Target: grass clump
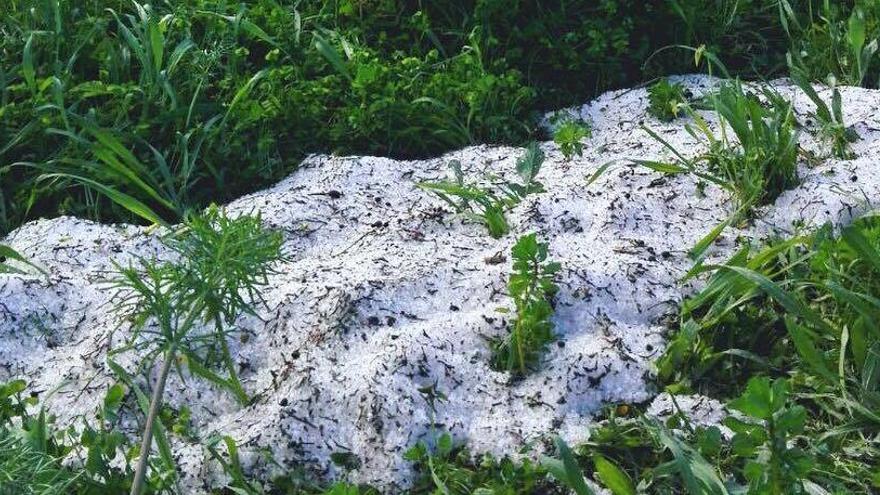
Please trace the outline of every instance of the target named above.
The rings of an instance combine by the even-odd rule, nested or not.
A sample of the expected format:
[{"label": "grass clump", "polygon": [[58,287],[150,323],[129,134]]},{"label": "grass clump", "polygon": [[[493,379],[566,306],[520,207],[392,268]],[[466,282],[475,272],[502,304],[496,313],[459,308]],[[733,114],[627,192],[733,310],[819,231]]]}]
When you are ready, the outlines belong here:
[{"label": "grass clump", "polygon": [[652,85],[648,88],[648,97],[649,101],[648,112],[658,119],[664,122],[670,122],[682,114],[687,101],[684,92],[683,86],[677,83],[670,83],[667,78],[662,78],[656,83]]},{"label": "grass clump", "polygon": [[726,187],[732,191],[738,203],[737,210],[746,212],[755,206],[772,202],[784,191],[796,185],[798,181],[796,165],[798,145],[798,134],[791,104],[769,90],[764,92],[769,106],[764,106],[758,98],[745,92],[741,84],[737,82],[724,87],[709,99],[725,124],[730,127],[738,140],[735,146],[728,137],[723,127],[721,140],[716,140],[704,123],[698,124],[710,145],[710,151],[705,158],[709,172],[715,174]]},{"label": "grass clump", "polygon": [[491,185],[487,187],[476,183],[467,184],[459,161],[451,161],[450,167],[454,175],[454,181],[422,182],[419,187],[435,194],[445,202],[454,208],[456,212],[464,214],[467,218],[484,224],[492,237],[499,238],[507,234],[509,230],[505,212],[517,205],[527,196],[544,191],[543,185],[535,179],[544,161],[544,154],[536,143],[530,143],[525,152],[516,162],[516,170],[522,181],[521,184],[490,179]]},{"label": "grass clump", "polygon": [[559,263],[547,261],[548,255],[548,244],[538,243],[536,234],[529,234],[520,238],[511,250],[513,261],[513,271],[508,281],[508,290],[514,303],[516,314],[510,334],[504,339],[494,343],[492,362],[496,369],[506,370],[518,377],[525,375],[538,362],[545,347],[555,339],[551,319],[553,312],[552,300],[558,289],[555,283],[555,277],[560,268]]},{"label": "grass clump", "polygon": [[591,429],[589,440],[572,451],[559,439],[556,446],[561,458],[545,461],[553,475],[579,494],[592,494],[584,480],[591,475],[595,482],[620,494],[647,493],[727,494],[731,493],[768,494],[809,493],[806,489],[818,486],[807,479],[815,465],[815,458],[801,446],[807,411],[791,399],[790,384],[786,379],[771,380],[766,377],[753,377],[748,383],[743,393],[728,403],[728,408],[739,412],[722,421],[734,436],[726,441],[720,427],[695,425],[681,410],[675,410],[664,420],[647,416],[628,407],[616,407]]},{"label": "grass clump", "polygon": [[803,8],[798,1],[780,0],[779,5],[780,24],[784,29],[790,44],[789,53],[795,57],[809,80],[820,80],[830,76],[846,85],[876,87],[879,83],[876,57],[880,35],[880,7],[874,2],[835,2],[824,0],[814,7],[812,2],[807,2],[807,9]]},{"label": "grass clump", "polygon": [[811,115],[818,120],[820,125],[819,134],[824,141],[831,146],[831,155],[839,159],[850,159],[854,157],[850,145],[858,140],[858,135],[853,127],[847,127],[844,122],[842,106],[842,98],[838,88],[832,84],[832,98],[831,107],[819,96],[807,77],[806,72],[802,67],[797,67],[790,56],[789,58],[791,78],[816,106],[816,111]]},{"label": "grass clump", "polygon": [[430,446],[423,441],[418,442],[404,454],[404,458],[413,463],[418,474],[413,487],[408,493],[414,495],[423,494],[446,493],[452,495],[467,495],[478,493],[509,495],[518,494],[535,494],[560,493],[547,478],[546,473],[542,468],[526,459],[521,462],[516,462],[506,457],[498,459],[489,454],[474,457],[462,444],[456,445],[449,433],[444,432],[439,434],[434,445]]},{"label": "grass clump", "polygon": [[[83,418],[81,423],[61,430],[56,426],[54,417],[41,407],[36,393],[26,393],[27,383],[23,380],[14,380],[0,384],[0,475],[0,493],[21,494],[62,494],[124,493],[129,490],[134,471],[133,462],[138,450],[128,443],[126,436],[121,432],[117,414],[122,404],[124,390],[121,384],[114,384],[108,390],[102,403],[91,418]],[[152,461],[155,469],[154,475],[148,480],[149,490],[155,493],[171,490],[173,482],[164,459],[154,459]],[[52,390],[43,397],[52,395]]]},{"label": "grass clump", "polygon": [[[673,153],[675,160],[671,162],[636,160],[631,162],[665,174],[691,174],[728,192],[735,202],[732,214],[697,243],[689,253],[692,258],[700,260],[710,245],[728,225],[749,218],[756,207],[773,201],[784,191],[796,185],[798,181],[797,166],[799,135],[791,104],[772,90],[764,90],[766,105],[756,96],[746,92],[738,80],[709,95],[708,102],[721,119],[721,134],[717,137],[705,119],[693,110],[689,110],[695,121],[685,127],[690,134],[706,143],[709,150],[694,157],[687,157],[649,128],[642,127],[648,134]],[[588,181],[589,185],[609,169],[613,162],[602,166]]]}]

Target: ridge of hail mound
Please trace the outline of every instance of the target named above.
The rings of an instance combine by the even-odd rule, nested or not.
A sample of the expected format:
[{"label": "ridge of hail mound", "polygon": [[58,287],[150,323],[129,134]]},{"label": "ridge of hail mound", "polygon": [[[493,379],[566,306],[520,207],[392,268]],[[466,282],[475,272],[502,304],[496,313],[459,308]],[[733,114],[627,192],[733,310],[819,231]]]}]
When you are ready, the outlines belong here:
[{"label": "ridge of hail mound", "polygon": [[[431,433],[432,412],[418,389],[433,384],[447,399],[437,404],[433,420],[476,451],[509,454],[556,431],[573,441],[585,433],[591,414],[606,403],[650,400],[650,364],[664,348],[665,322],[675,315],[677,304],[696,288],[678,281],[692,265],[686,251],[730,213],[728,196],[709,185],[701,195],[691,176],[667,177],[641,168],[619,167],[587,187],[586,180],[601,165],[616,158],[669,159],[669,152],[639,128],[644,122],[679,149],[696,154],[704,147],[685,131],[683,119],[664,124],[647,115],[645,89],[609,92],[583,107],[565,110],[592,122],[593,136],[585,142],[585,155],[566,161],[551,142],[541,144],[547,156],[539,177],[547,192],[531,196],[509,213],[512,233],[493,240],[480,225],[466,222],[435,197],[415,187],[419,181],[446,178],[448,160],[457,159],[471,178],[486,172],[512,178],[522,149],[478,145],[425,161],[398,161],[386,158],[311,156],[296,173],[269,189],[240,198],[226,207],[233,214],[260,211],[267,226],[284,230],[288,257],[265,289],[257,317],[240,318],[237,327],[248,339],[234,339],[232,350],[248,393],[259,398],[251,406],[239,407],[228,394],[196,378],[171,376],[166,397],[171,407],[190,406],[198,435],[225,434],[235,438],[259,473],[258,451],[267,449],[281,466],[304,463],[326,477],[336,476],[330,453],[351,452],[362,462],[351,478],[386,488],[404,486],[412,471],[402,452]],[[112,312],[113,294],[106,284],[116,262],[167,255],[156,232],[133,226],[110,226],[64,217],[33,222],[14,231],[4,241],[46,269],[49,275],[0,275],[0,380],[23,376],[42,395],[64,383],[46,402],[61,424],[75,424],[91,416],[114,377],[107,366],[108,351],[125,343],[127,328]],[[730,255],[738,237],[762,238],[771,234],[791,235],[796,227],[846,222],[880,198],[878,111],[880,92],[842,87],[845,118],[860,134],[854,161],[828,159],[815,166],[800,165],[801,184],[761,211],[751,227],[727,230],[712,249],[715,260]],[[554,322],[559,341],[549,349],[539,370],[515,384],[488,366],[490,352],[487,339],[504,335],[508,317],[496,309],[512,306],[506,292],[510,248],[519,235],[534,232],[549,245],[551,259],[562,262]],[[185,486],[191,491],[204,490],[222,476],[199,443],[176,438],[174,448]],[[783,81],[771,83],[794,102],[801,122],[814,107],[801,92]],[[702,75],[676,78],[697,96],[718,83]],[[112,357],[124,367],[134,369],[132,352]],[[808,131],[800,139],[806,149],[822,149]],[[134,432],[140,420],[129,414],[123,426]],[[713,127],[719,128],[714,113],[704,112]]]}]

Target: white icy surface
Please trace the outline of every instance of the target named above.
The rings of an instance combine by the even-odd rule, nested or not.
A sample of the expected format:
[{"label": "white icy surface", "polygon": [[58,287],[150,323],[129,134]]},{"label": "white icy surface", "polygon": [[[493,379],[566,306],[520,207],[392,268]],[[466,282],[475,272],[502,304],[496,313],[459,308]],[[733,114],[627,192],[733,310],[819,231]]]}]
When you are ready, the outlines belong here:
[{"label": "white icy surface", "polygon": [[[475,146],[425,161],[398,161],[384,158],[312,156],[299,170],[275,186],[229,203],[230,213],[261,212],[266,225],[284,230],[289,261],[281,265],[263,294],[268,306],[237,324],[248,337],[231,345],[247,391],[258,398],[254,404],[240,408],[229,395],[196,378],[171,376],[166,396],[170,405],[191,407],[197,432],[204,438],[216,432],[234,437],[246,452],[267,448],[280,464],[304,463],[327,476],[335,475],[328,456],[333,452],[351,451],[364,463],[353,478],[389,488],[405,484],[411,467],[400,455],[408,446],[430,434],[431,411],[417,389],[434,383],[449,399],[437,405],[436,421],[475,450],[507,454],[554,431],[577,432],[604,403],[645,401],[655,396],[649,385],[650,362],[664,347],[664,320],[675,314],[677,303],[694,289],[677,281],[692,266],[685,252],[729,213],[728,197],[711,186],[700,196],[693,177],[665,177],[641,168],[617,167],[587,188],[585,179],[604,163],[617,158],[664,159],[670,154],[639,128],[643,122],[680,149],[695,155],[703,148],[684,129],[684,119],[664,124],[646,115],[645,89],[610,92],[572,112],[592,121],[593,136],[585,142],[585,155],[566,162],[552,142],[541,144],[548,157],[538,178],[548,191],[528,198],[508,215],[513,233],[496,241],[481,226],[463,221],[437,198],[415,187],[420,180],[446,178],[448,160],[457,159],[471,178],[485,172],[513,178],[515,162],[523,150],[510,147]],[[45,268],[50,276],[0,275],[0,380],[23,376],[42,394],[65,383],[47,402],[62,423],[91,417],[113,377],[106,364],[107,352],[124,344],[128,327],[116,318],[106,280],[113,272],[112,260],[126,265],[134,256],[151,257],[166,253],[157,235],[139,227],[102,225],[67,217],[28,223],[3,240]],[[859,157],[851,161],[825,160],[813,169],[801,164],[802,184],[762,210],[753,226],[728,230],[713,248],[716,259],[730,254],[740,236],[788,235],[801,225],[845,222],[880,199],[879,91],[843,88],[844,111],[863,139],[853,147]],[[551,258],[562,263],[555,320],[558,343],[551,346],[540,369],[516,384],[490,368],[487,338],[505,335],[507,317],[496,309],[510,306],[504,282],[510,269],[509,250],[518,235],[533,232],[550,245]],[[212,483],[216,471],[199,445],[178,438],[174,445],[190,492]],[[807,98],[781,80],[775,83],[784,94],[793,95],[802,122],[812,107]],[[703,75],[678,78],[698,95],[714,83]],[[801,138],[806,149],[818,149],[807,127]],[[134,364],[130,352],[113,357],[126,367]]]}]

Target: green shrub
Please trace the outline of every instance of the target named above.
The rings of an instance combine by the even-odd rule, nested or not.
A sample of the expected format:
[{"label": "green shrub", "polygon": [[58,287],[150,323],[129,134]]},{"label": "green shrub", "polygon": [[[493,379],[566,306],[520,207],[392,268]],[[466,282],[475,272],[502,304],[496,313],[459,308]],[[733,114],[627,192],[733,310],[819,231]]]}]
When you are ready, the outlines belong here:
[{"label": "green shrub", "polygon": [[[244,405],[250,401],[240,382],[226,342],[229,332],[225,330],[241,313],[252,312],[251,301],[257,298],[256,289],[266,283],[271,263],[280,259],[281,235],[264,230],[258,217],[243,216],[233,219],[213,206],[205,214],[191,216],[186,223],[184,231],[171,238],[168,245],[181,255],[178,262],[160,264],[151,260],[140,260],[140,266],[119,267],[120,274],[114,284],[123,296],[118,308],[134,324],[129,347],[142,353],[142,362],[152,363],[157,359],[162,362],[161,371],[154,387],[144,427],[140,456],[132,484],[132,495],[143,493],[156,425],[162,425],[159,420],[165,384],[173,363],[184,357],[191,373],[229,391]],[[196,335],[194,331],[199,324],[214,324],[214,334]],[[211,369],[214,360],[225,366],[228,377],[222,376]],[[155,323],[156,333],[144,331],[147,323]]]}]

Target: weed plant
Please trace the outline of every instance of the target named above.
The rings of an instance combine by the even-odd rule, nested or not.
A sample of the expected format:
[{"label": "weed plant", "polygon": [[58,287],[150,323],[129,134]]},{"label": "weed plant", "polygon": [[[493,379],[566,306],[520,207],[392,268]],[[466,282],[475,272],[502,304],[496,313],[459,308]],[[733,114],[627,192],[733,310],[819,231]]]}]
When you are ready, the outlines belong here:
[{"label": "weed plant", "polygon": [[454,174],[454,181],[422,182],[419,187],[435,194],[459,213],[486,226],[490,235],[495,238],[499,238],[509,233],[509,226],[506,219],[505,212],[517,205],[528,195],[544,192],[543,185],[536,179],[544,160],[544,154],[536,143],[530,143],[525,152],[516,162],[516,170],[522,182],[521,184],[495,180],[490,187],[466,183],[459,161],[450,161],[450,167]]},{"label": "weed plant", "polygon": [[876,87],[879,82],[876,57],[880,35],[880,6],[875,2],[855,2],[854,7],[848,3],[823,0],[816,5],[811,1],[803,8],[800,1],[779,0],[779,11],[780,23],[790,40],[789,55],[794,56],[808,80],[822,80],[829,76],[845,85]]},{"label": "weed plant", "polygon": [[816,105],[816,110],[812,115],[820,123],[819,135],[825,142],[831,146],[831,155],[839,159],[850,159],[854,157],[850,148],[850,144],[858,140],[858,135],[854,129],[845,125],[843,117],[842,98],[839,89],[832,83],[832,102],[830,107],[821,99],[808,78],[804,69],[796,64],[790,56],[789,61],[791,78],[795,83],[810,99]]},{"label": "weed plant", "polygon": [[591,129],[589,123],[570,117],[564,117],[554,123],[553,140],[563,154],[566,160],[570,160],[574,155],[582,156],[583,152],[583,144],[582,140],[591,136]]},{"label": "weed plant", "polygon": [[677,83],[670,83],[668,79],[662,78],[661,80],[652,85],[648,89],[648,98],[649,102],[648,111],[651,115],[664,122],[670,122],[683,113],[687,100],[685,96],[683,86]]},{"label": "weed plant", "polygon": [[[744,376],[769,376],[787,379],[786,393],[793,410],[773,420],[783,420],[795,435],[810,439],[804,453],[797,453],[794,460],[778,459],[783,465],[772,477],[790,484],[794,478],[806,479],[832,491],[867,493],[876,489],[878,480],[872,475],[878,467],[878,398],[880,333],[875,322],[880,321],[880,305],[876,298],[880,268],[880,228],[875,217],[866,217],[843,229],[836,237],[830,227],[756,250],[745,247],[726,264],[706,269],[714,273],[705,289],[683,307],[681,327],[658,366],[660,376],[681,389],[694,389],[723,396],[738,388]],[[808,475],[803,471],[807,462],[815,466]],[[760,476],[755,466],[749,480]],[[773,397],[783,392],[770,391]]]},{"label": "weed plant", "polygon": [[[705,119],[694,110],[688,109],[694,123],[686,125],[686,129],[692,136],[705,142],[709,150],[692,158],[686,156],[651,129],[643,126],[643,130],[669,150],[675,158],[671,163],[647,160],[631,160],[633,164],[666,174],[691,174],[728,192],[735,201],[732,214],[699,241],[690,251],[690,256],[697,260],[701,259],[711,244],[727,226],[749,218],[756,207],[774,201],[781,193],[797,184],[797,159],[799,146],[797,126],[791,104],[772,90],[764,90],[766,105],[756,96],[746,92],[741,82],[733,81],[708,97],[708,103],[717,113],[721,120],[720,136],[716,136]],[[586,182],[590,185],[615,164],[611,162],[599,168]]]},{"label": "weed plant", "polygon": [[[203,216],[191,216],[184,230],[168,243],[180,256],[179,261],[160,264],[142,259],[139,266],[120,268],[120,275],[114,285],[123,297],[118,309],[132,321],[133,329],[130,348],[139,351],[146,365],[157,359],[161,361],[161,370],[154,386],[144,428],[139,460],[132,485],[132,495],[142,493],[158,415],[161,409],[165,384],[172,367],[184,358],[190,371],[231,392],[244,404],[249,400],[239,380],[226,342],[229,333],[227,329],[241,313],[252,311],[249,301],[258,298],[256,290],[267,282],[270,264],[280,259],[281,235],[263,230],[259,217],[244,216],[233,219],[217,208],[212,206]],[[229,376],[223,377],[212,370],[212,359],[224,364]],[[202,324],[214,325],[214,331],[206,333],[198,331]]]},{"label": "weed plant", "polygon": [[559,263],[548,262],[547,244],[539,243],[535,234],[529,234],[520,238],[511,250],[513,261],[513,271],[508,281],[508,290],[514,303],[516,313],[510,333],[506,338],[493,343],[493,364],[495,368],[509,371],[516,377],[522,377],[537,364],[545,347],[555,339],[551,319],[553,312],[552,300],[558,289],[555,283],[555,277],[560,268]]}]

